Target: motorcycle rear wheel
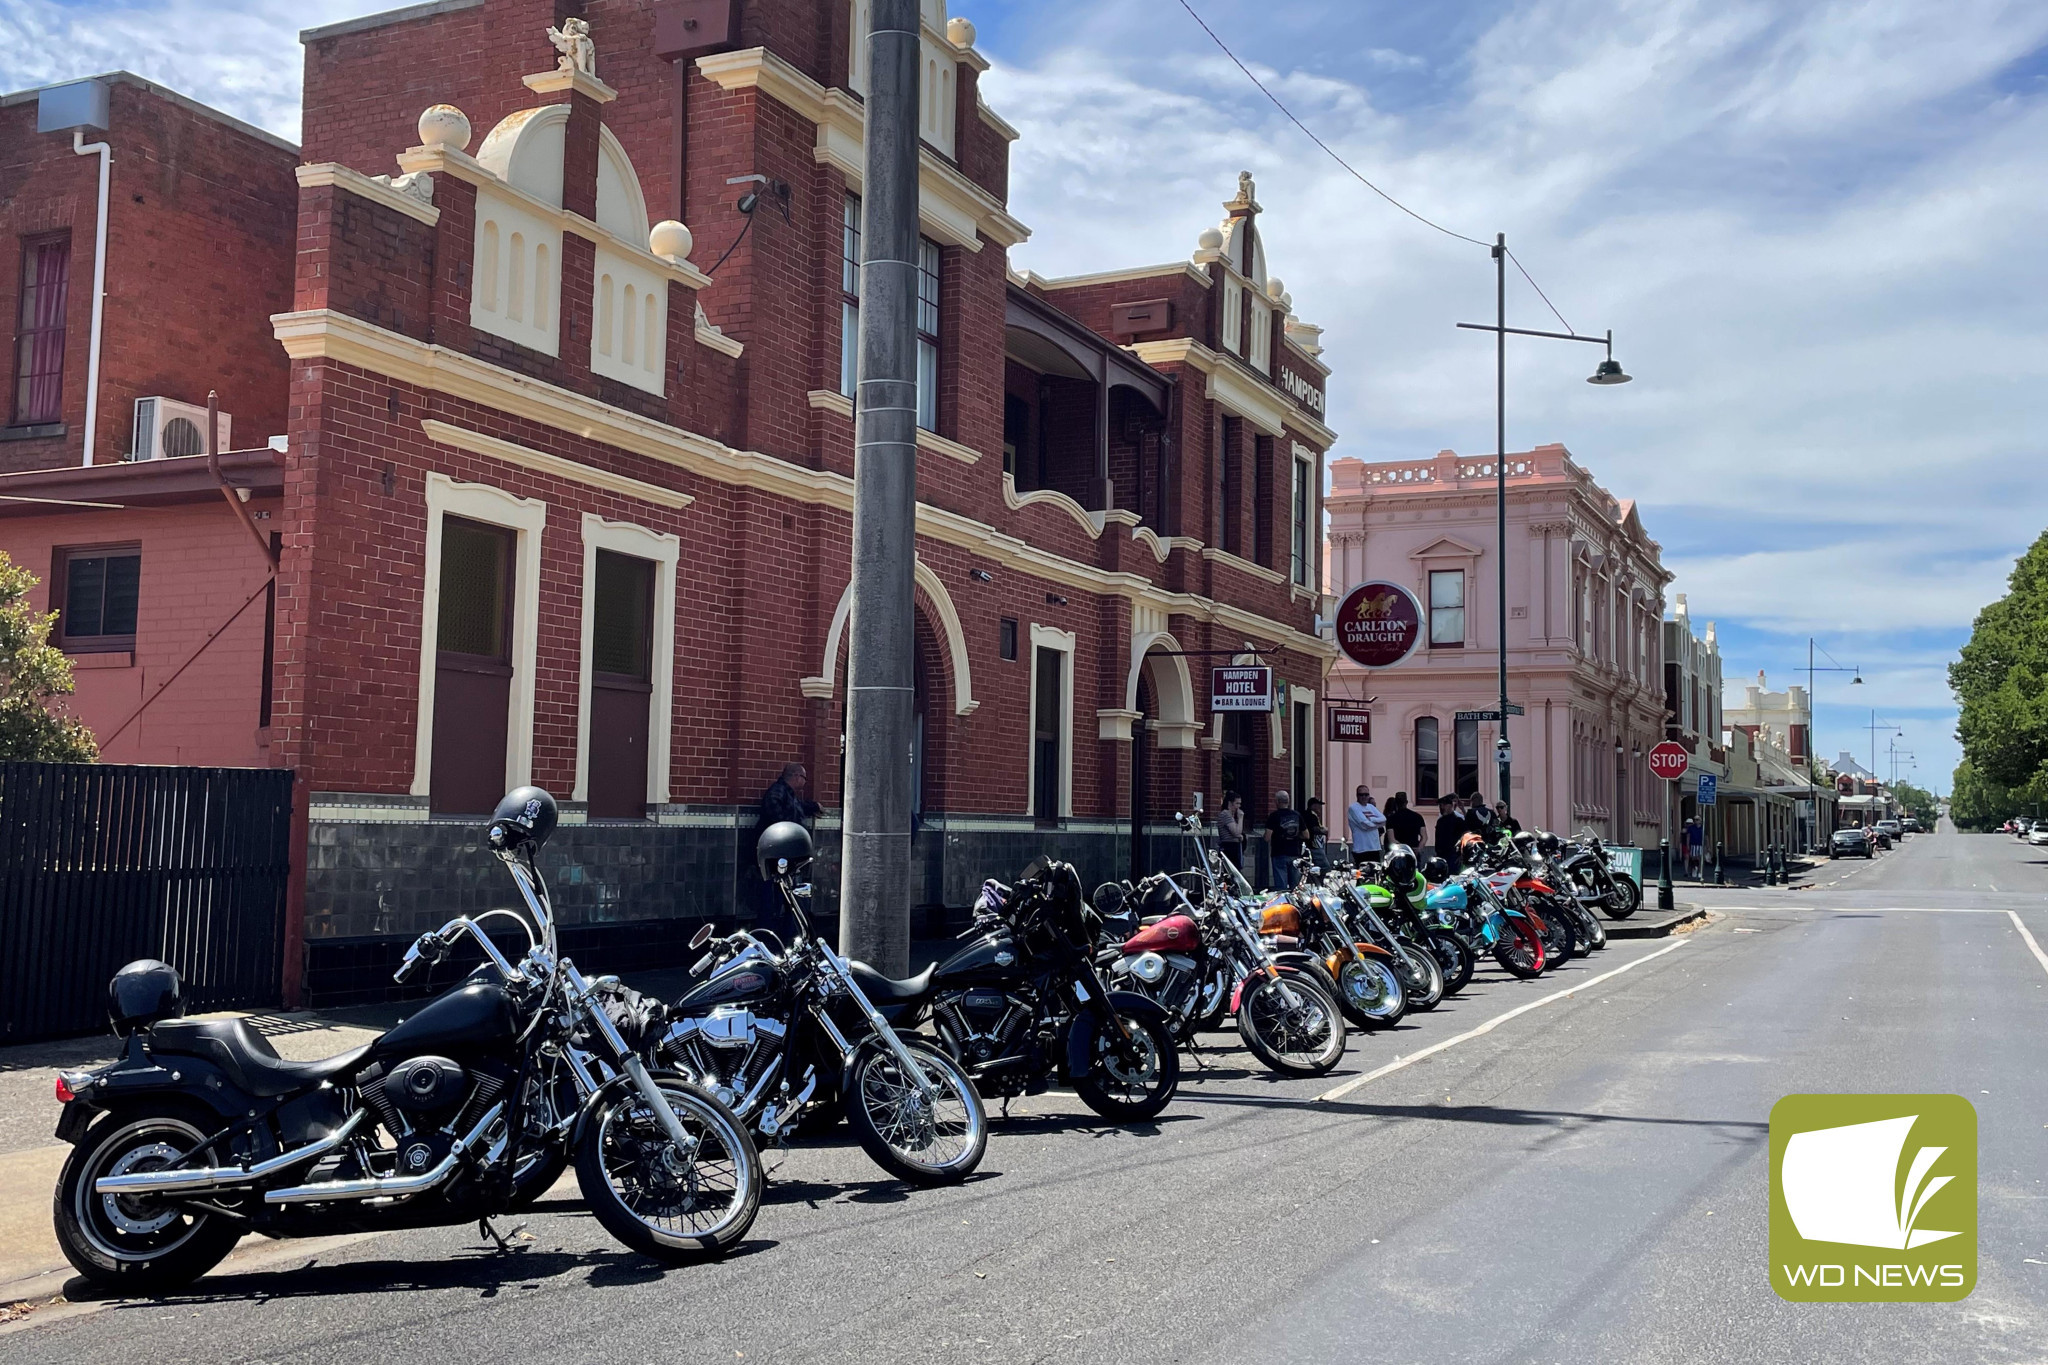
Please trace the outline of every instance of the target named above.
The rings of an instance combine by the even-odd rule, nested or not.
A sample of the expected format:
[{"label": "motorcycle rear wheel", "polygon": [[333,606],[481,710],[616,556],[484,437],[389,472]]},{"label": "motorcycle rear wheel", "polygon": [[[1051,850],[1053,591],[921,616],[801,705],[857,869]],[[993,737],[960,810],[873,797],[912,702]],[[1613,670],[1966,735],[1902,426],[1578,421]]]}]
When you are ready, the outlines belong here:
[{"label": "motorcycle rear wheel", "polygon": [[579,1187],[592,1214],[611,1236],[634,1251],[672,1264],[722,1254],[745,1236],[758,1211],[765,1182],[757,1151],[745,1127],[722,1104],[675,1076],[656,1076],[657,1088],[696,1145],[687,1162],[680,1158],[663,1127],[636,1089],[626,1089],[606,1102],[588,1120],[575,1159]]},{"label": "motorcycle rear wheel", "polygon": [[869,1043],[850,1067],[844,1095],[846,1118],[857,1140],[879,1166],[902,1180],[928,1186],[958,1183],[977,1167],[987,1147],[988,1123],[985,1108],[973,1081],[952,1057],[922,1041],[904,1037],[903,1042],[939,1096],[929,1108],[892,1050],[878,1043]]},{"label": "motorcycle rear wheel", "polygon": [[[195,1213],[156,1198],[97,1194],[92,1185],[99,1177],[164,1169],[200,1146],[220,1122],[209,1114],[173,1102],[107,1115],[94,1124],[66,1159],[52,1199],[55,1230],[65,1258],[89,1280],[133,1294],[156,1294],[175,1290],[204,1275],[228,1255],[243,1234],[235,1223],[217,1215]],[[194,1154],[199,1165],[220,1165],[225,1154],[211,1149]]]},{"label": "motorcycle rear wheel", "polygon": [[1326,1074],[1342,1060],[1347,1042],[1343,1014],[1325,991],[1302,976],[1269,977],[1257,974],[1243,985],[1237,1015],[1239,1032],[1248,1049],[1268,1068],[1280,1074],[1310,1076]]}]

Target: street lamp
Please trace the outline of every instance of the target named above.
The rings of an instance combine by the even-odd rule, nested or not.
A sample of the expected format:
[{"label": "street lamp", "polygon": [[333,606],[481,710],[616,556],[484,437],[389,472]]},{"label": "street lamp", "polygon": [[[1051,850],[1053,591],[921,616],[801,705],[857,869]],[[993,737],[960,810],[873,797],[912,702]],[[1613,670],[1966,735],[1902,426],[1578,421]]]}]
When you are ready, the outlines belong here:
[{"label": "street lamp", "polygon": [[1496,744],[1498,799],[1513,814],[1510,777],[1511,749],[1508,738],[1508,720],[1511,705],[1508,693],[1507,565],[1506,546],[1507,530],[1505,412],[1505,345],[1508,334],[1606,345],[1607,355],[1586,382],[1604,386],[1624,384],[1632,379],[1612,356],[1612,329],[1603,337],[1507,327],[1505,320],[1505,269],[1508,258],[1504,233],[1500,233],[1491,249],[1497,276],[1497,320],[1495,324],[1456,324],[1461,329],[1486,331],[1496,334],[1496,430],[1498,675],[1499,737]]},{"label": "street lamp", "polygon": [[1814,753],[1816,724],[1815,681],[1814,676],[1817,671],[1852,671],[1852,686],[1864,685],[1859,668],[1845,668],[1838,665],[1817,667],[1815,663],[1815,639],[1809,636],[1809,686],[1806,699],[1808,705],[1805,744],[1809,781],[1809,802],[1812,813],[1813,826],[1810,832],[1809,849],[1817,846],[1818,820],[1817,783],[1814,777],[1816,758]]}]

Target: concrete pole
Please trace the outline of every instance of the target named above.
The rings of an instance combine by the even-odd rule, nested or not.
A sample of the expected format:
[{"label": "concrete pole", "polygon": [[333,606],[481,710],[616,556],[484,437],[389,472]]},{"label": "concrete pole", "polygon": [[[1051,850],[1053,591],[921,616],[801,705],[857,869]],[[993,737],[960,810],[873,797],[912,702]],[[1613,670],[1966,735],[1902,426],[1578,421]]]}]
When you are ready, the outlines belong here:
[{"label": "concrete pole", "polygon": [[914,694],[913,582],[916,491],[916,261],[919,214],[918,131],[920,20],[918,0],[873,0],[868,45],[855,457],[841,902],[841,950],[893,976],[908,969]]}]

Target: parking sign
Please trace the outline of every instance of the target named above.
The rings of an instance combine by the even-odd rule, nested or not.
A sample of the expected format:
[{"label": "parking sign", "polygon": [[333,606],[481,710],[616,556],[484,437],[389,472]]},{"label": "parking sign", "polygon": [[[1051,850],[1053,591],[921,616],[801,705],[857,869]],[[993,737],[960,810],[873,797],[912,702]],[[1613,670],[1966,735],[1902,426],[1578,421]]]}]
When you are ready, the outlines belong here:
[{"label": "parking sign", "polygon": [[1697,801],[1702,806],[1713,806],[1717,804],[1717,778],[1714,774],[1701,773],[1698,778]]}]

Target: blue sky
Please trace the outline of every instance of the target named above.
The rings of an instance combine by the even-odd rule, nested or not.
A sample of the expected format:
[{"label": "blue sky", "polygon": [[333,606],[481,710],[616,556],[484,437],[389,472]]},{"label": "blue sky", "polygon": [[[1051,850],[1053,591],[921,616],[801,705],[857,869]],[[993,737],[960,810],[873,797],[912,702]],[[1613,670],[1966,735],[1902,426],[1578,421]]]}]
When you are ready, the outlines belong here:
[{"label": "blue sky", "polygon": [[[1414,3],[1195,0],[1197,10],[1327,142],[1416,209],[1474,238],[1500,231],[1578,329],[1612,329],[1635,384],[1602,390],[1582,383],[1592,348],[1531,341],[1510,353],[1510,445],[1562,441],[1618,496],[1636,498],[1699,622],[1717,620],[1731,682],[1765,669],[1774,688],[1803,674],[1808,634],[1867,681],[1820,675],[1819,745],[1867,755],[1870,710],[1901,728],[1917,781],[1944,790],[1957,755],[1944,669],[1979,606],[2002,593],[2012,559],[2048,524],[2048,341],[2041,322],[2048,289],[2048,5],[1887,0]],[[1173,0],[955,0],[992,62],[985,96],[1024,136],[1013,150],[1013,210],[1035,230],[1014,261],[1050,275],[1185,257],[1244,168],[1257,174],[1270,259],[1304,318],[1324,325],[1338,453],[1376,460],[1491,448],[1491,349],[1452,323],[1489,316],[1494,282],[1485,253],[1404,219],[1325,159],[1245,82]],[[118,66],[136,70],[279,133],[297,135],[298,28],[385,7],[360,0],[5,0],[0,5],[0,87],[13,89]],[[1553,322],[1526,287],[1510,287],[1511,324]]]}]

